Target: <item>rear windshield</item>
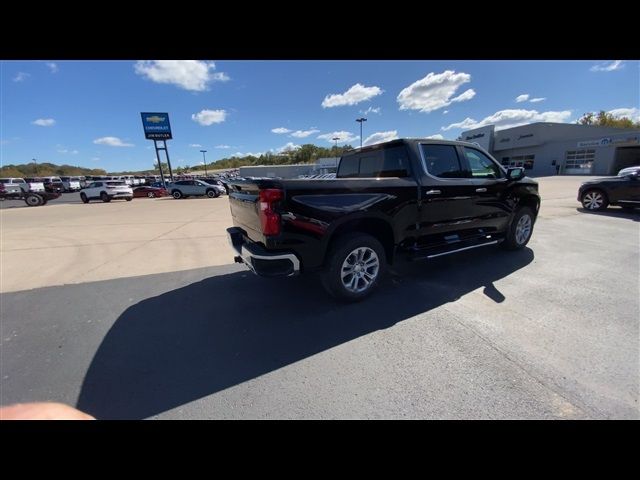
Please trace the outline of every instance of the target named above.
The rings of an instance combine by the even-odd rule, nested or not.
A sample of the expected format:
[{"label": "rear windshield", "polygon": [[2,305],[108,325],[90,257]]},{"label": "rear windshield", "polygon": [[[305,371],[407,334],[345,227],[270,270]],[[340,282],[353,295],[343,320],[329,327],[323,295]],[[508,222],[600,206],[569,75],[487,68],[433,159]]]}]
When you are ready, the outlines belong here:
[{"label": "rear windshield", "polygon": [[107,181],[106,184],[110,186],[126,186],[126,183],[122,181]]}]

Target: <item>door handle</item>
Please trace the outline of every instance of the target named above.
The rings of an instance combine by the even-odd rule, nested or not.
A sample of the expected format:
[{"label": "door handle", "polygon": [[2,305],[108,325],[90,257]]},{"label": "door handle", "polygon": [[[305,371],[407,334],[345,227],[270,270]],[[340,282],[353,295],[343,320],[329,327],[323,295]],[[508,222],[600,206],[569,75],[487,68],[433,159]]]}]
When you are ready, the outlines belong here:
[{"label": "door handle", "polygon": [[477,188],[475,191],[479,193],[482,193],[487,192],[487,188]]},{"label": "door handle", "polygon": [[428,190],[426,193],[426,195],[436,195],[441,194],[441,190]]}]

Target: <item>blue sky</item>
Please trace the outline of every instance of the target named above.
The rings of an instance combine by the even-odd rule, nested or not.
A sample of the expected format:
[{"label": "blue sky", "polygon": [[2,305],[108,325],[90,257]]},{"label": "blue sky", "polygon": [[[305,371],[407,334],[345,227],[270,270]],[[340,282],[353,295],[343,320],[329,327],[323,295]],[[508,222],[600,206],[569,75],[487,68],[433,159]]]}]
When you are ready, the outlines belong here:
[{"label": "blue sky", "polygon": [[202,161],[201,149],[207,149],[207,163],[235,154],[258,153],[309,143],[331,147],[334,135],[341,137],[339,144],[359,145],[359,124],[354,120],[364,115],[363,138],[366,144],[397,137],[420,137],[437,135],[454,140],[463,130],[492,123],[501,128],[537,121],[573,122],[585,112],[603,109],[640,119],[640,61],[200,61],[3,61],[0,65],[0,143],[2,165],[28,162],[35,158],[40,162],[66,163],[111,171],[150,169],[155,157],[151,141],[143,139],[140,111],[169,112],[174,139],[168,142],[173,166],[195,165]]}]

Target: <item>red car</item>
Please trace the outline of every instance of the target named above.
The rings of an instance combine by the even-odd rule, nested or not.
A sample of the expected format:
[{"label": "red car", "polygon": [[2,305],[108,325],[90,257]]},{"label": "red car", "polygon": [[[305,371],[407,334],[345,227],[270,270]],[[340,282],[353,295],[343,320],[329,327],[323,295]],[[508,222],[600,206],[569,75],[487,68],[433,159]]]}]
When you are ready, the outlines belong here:
[{"label": "red car", "polygon": [[152,198],[159,197],[167,196],[169,195],[166,189],[162,188],[153,187],[147,186],[138,187],[133,189],[133,198],[144,197]]}]

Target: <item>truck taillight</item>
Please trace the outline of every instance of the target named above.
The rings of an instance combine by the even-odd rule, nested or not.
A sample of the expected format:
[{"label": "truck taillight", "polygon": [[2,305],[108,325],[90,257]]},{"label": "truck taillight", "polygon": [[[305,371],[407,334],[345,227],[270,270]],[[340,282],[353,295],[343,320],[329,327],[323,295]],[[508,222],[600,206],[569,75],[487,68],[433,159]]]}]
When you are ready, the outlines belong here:
[{"label": "truck taillight", "polygon": [[283,198],[283,191],[278,189],[265,189],[259,191],[259,213],[263,235],[278,235],[280,232],[280,215],[274,211],[274,204]]}]

